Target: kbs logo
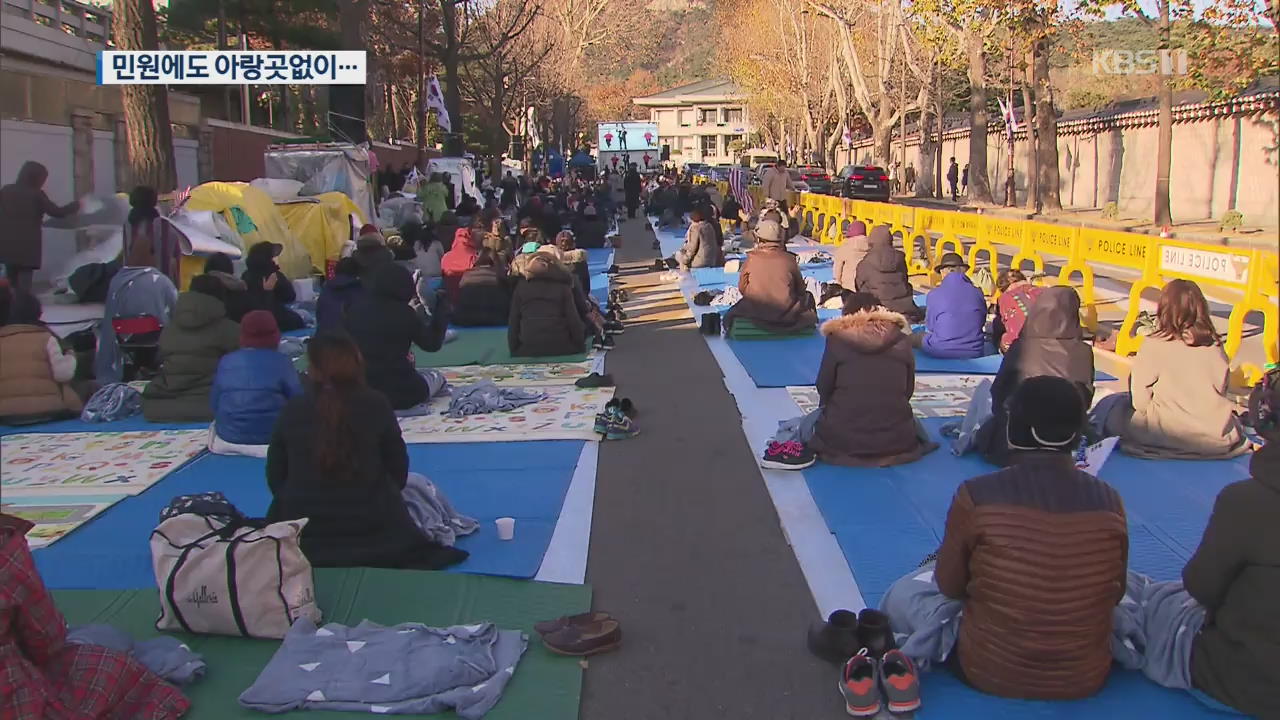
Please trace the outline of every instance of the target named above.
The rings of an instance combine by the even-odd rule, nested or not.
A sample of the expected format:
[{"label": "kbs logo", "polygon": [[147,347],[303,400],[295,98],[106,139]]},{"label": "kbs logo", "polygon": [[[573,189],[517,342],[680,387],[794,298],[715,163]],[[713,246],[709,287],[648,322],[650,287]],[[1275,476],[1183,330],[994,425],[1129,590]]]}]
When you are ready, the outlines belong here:
[{"label": "kbs logo", "polygon": [[1187,75],[1188,57],[1186,50],[1116,50],[1108,49],[1096,51],[1092,58],[1092,69],[1094,74],[1147,75]]}]

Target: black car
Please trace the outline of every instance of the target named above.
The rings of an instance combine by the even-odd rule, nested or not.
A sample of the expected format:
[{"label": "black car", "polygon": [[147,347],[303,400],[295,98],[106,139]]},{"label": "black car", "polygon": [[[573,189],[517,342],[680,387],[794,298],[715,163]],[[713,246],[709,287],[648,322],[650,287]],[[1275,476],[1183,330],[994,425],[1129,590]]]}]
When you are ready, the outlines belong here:
[{"label": "black car", "polygon": [[795,171],[799,172],[799,179],[806,183],[810,192],[821,194],[831,194],[833,190],[833,183],[830,175],[827,170],[819,166],[806,165],[796,167]]},{"label": "black car", "polygon": [[876,166],[857,166],[852,165],[844,167],[839,174],[838,181],[841,195],[846,198],[890,202],[890,185],[887,173],[884,169]]}]

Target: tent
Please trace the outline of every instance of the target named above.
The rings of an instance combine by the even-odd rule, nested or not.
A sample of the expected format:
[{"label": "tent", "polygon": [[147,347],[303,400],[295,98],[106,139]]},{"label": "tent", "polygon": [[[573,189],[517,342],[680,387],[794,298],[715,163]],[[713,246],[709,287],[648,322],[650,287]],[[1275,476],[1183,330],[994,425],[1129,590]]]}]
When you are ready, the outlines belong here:
[{"label": "tent", "polygon": [[[290,278],[302,278],[312,274],[314,263],[306,246],[295,237],[286,221],[269,195],[261,190],[245,183],[209,182],[193,188],[174,216],[180,222],[181,212],[213,211],[231,232],[228,238],[226,230],[216,226],[217,237],[243,251],[260,242],[278,243],[284,248],[277,261],[282,271]],[[196,256],[210,253],[194,246],[191,253]],[[184,280],[187,273],[184,266]]]},{"label": "tent", "polygon": [[335,191],[347,195],[367,219],[375,216],[374,199],[371,177],[376,170],[371,164],[372,158],[367,145],[355,145],[348,143],[304,143],[306,144],[271,145],[264,154],[265,178],[292,179],[302,183],[298,196],[316,196]]},{"label": "tent", "polygon": [[292,234],[307,251],[316,271],[328,273],[328,265],[339,259],[346,244],[353,236],[353,231],[366,223],[366,217],[350,198],[339,192],[330,192],[311,197],[303,197],[277,203],[276,207],[288,225]]}]

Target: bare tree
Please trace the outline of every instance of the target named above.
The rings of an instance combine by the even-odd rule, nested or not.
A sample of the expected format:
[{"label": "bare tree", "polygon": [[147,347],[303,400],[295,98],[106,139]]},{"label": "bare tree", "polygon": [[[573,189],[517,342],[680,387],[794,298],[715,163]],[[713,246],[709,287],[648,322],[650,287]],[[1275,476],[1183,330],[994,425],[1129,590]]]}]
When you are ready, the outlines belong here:
[{"label": "bare tree", "polygon": [[[127,152],[132,183],[151,186],[160,193],[174,191],[177,183],[174,159],[174,149],[166,85],[138,85],[121,85],[122,100],[127,136]],[[151,0],[114,0],[111,26],[114,43],[119,50],[158,50],[158,40],[155,10]]]},{"label": "bare tree", "polygon": [[504,41],[504,28],[508,27],[512,16],[523,12],[521,0],[499,0],[492,8],[477,20],[471,49],[481,52],[482,57],[462,65],[459,78],[464,99],[479,110],[486,126],[491,130],[491,149],[497,151],[506,141],[507,135],[515,130],[524,107],[520,101],[526,96],[520,90],[528,84],[555,47],[549,37],[528,31],[509,41]]}]

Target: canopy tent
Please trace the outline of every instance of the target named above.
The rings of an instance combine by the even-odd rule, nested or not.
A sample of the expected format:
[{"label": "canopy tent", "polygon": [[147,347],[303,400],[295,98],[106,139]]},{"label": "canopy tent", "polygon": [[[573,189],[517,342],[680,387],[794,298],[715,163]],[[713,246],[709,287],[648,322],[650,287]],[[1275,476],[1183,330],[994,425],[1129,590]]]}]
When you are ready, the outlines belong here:
[{"label": "canopy tent", "polygon": [[265,178],[298,180],[302,185],[297,194],[302,197],[312,197],[335,191],[347,195],[366,218],[374,217],[374,198],[371,178],[376,169],[372,164],[373,159],[367,145],[355,145],[347,143],[308,143],[304,144],[271,145],[264,154]]}]

